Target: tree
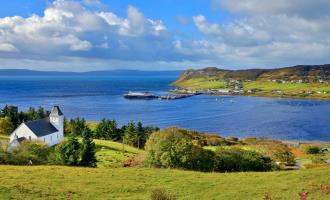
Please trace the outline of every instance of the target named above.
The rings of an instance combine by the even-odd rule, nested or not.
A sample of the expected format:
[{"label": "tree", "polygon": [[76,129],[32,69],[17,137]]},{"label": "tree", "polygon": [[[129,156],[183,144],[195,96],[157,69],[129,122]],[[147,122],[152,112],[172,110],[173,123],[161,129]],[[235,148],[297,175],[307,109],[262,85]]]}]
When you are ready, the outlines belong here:
[{"label": "tree", "polygon": [[120,130],[118,130],[116,121],[114,120],[112,120],[102,119],[100,123],[98,123],[96,128],[95,131],[95,137],[97,138],[115,140],[113,141],[118,141],[122,139],[122,136]]},{"label": "tree", "polygon": [[215,164],[214,155],[213,151],[205,150],[199,145],[194,140],[192,134],[187,131],[181,129],[175,128],[168,128],[155,133],[151,134],[146,144],[146,149],[147,155],[146,160],[146,164],[156,167],[177,168],[191,169],[195,170],[206,171],[213,171]]},{"label": "tree", "polygon": [[79,118],[79,117],[75,119],[71,119],[67,126],[67,132],[68,132],[73,135],[77,136],[81,136],[84,131],[90,128],[87,127],[89,126],[87,126],[84,118]]},{"label": "tree", "polygon": [[308,146],[307,148],[306,146],[305,153],[308,154],[317,154],[321,153],[321,148],[317,146]]},{"label": "tree", "polygon": [[36,112],[36,118],[38,119],[42,119],[48,116],[46,114],[48,113],[45,112],[43,107],[39,106],[37,111]]},{"label": "tree", "polygon": [[139,123],[138,121],[136,129],[137,135],[137,145],[135,145],[139,148],[144,148],[145,144],[149,137],[153,132],[159,131],[159,129],[158,127],[154,127],[150,126],[143,127],[143,125],[140,121]]},{"label": "tree", "polygon": [[37,120],[38,119],[38,115],[36,111],[35,112],[35,108],[31,107],[30,107],[26,114],[27,114],[28,121],[29,120]]},{"label": "tree", "polygon": [[0,116],[3,117],[8,117],[11,121],[15,128],[16,127],[17,127],[19,123],[18,116],[18,108],[14,106],[10,106],[6,105],[1,111],[1,112]]},{"label": "tree", "polygon": [[124,131],[124,143],[128,144],[132,146],[136,146],[137,145],[138,135],[136,131],[135,124],[135,123],[131,121],[132,122],[129,122]]},{"label": "tree", "polygon": [[10,135],[14,129],[14,126],[10,118],[8,117],[2,117],[4,118],[0,118],[0,135]]},{"label": "tree", "polygon": [[95,155],[95,145],[91,136],[91,135],[90,131],[86,130],[83,133],[83,138],[82,149],[81,160],[80,164],[83,166],[90,167],[96,167],[96,163],[97,161]]},{"label": "tree", "polygon": [[137,137],[136,146],[139,148],[143,148],[145,141],[146,137],[145,136],[145,132],[143,126],[141,122],[138,122],[137,125],[136,129]]},{"label": "tree", "polygon": [[217,171],[225,172],[246,171],[268,171],[272,170],[273,166],[272,160],[270,158],[259,153],[254,151],[240,149],[238,148],[219,148],[216,152],[216,159],[217,165],[215,169]]},{"label": "tree", "polygon": [[69,139],[62,142],[56,146],[56,151],[58,152],[60,159],[61,163],[65,165],[75,165],[75,166],[79,164],[80,152],[80,144],[78,140],[75,136],[74,136],[73,135],[69,137]]}]

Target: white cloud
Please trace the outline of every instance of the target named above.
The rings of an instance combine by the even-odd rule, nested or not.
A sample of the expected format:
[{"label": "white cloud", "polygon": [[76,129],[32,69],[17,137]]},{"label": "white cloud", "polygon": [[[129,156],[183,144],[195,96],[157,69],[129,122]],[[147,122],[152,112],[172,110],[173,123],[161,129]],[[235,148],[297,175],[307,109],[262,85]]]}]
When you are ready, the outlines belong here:
[{"label": "white cloud", "polygon": [[[120,59],[148,61],[169,60],[176,60],[180,58],[170,51],[172,47],[172,41],[170,37],[166,32],[166,28],[161,20],[155,20],[147,18],[136,8],[132,6],[128,6],[127,11],[127,15],[124,19],[109,11],[97,11],[85,7],[81,2],[73,0],[55,0],[49,7],[45,9],[43,16],[33,15],[26,18],[19,16],[0,18],[0,57],[6,58],[25,59],[54,59],[65,56],[81,57],[107,59]],[[84,1],[85,4],[99,4],[99,1],[90,1]],[[11,52],[16,54],[7,56]]]},{"label": "white cloud", "polygon": [[263,15],[284,14],[282,13],[293,15],[297,15],[307,17],[321,17],[324,15],[328,15],[330,11],[330,0],[265,0],[213,0],[213,5],[218,7],[222,7],[227,10],[234,13],[254,15]]},{"label": "white cloud", "polygon": [[18,52],[18,50],[14,45],[7,43],[1,43],[0,46],[0,52]]},{"label": "white cloud", "polygon": [[[186,28],[179,31],[171,32],[161,20],[148,18],[140,10],[133,6],[128,6],[124,17],[109,11],[97,0],[56,0],[45,10],[43,15],[32,15],[28,17],[17,16],[0,18],[0,59],[1,67],[32,66],[36,65],[48,67],[60,65],[64,68],[66,62],[68,67],[74,66],[95,67],[101,68],[108,67],[127,67],[150,66],[153,70],[153,66],[180,66],[184,67],[193,66],[233,66],[244,67],[285,66],[293,64],[307,64],[330,63],[330,22],[329,1],[321,0],[270,0],[266,1],[260,0],[230,0],[214,0],[217,6],[230,12],[232,18],[225,22],[211,21],[201,13],[188,20],[184,18],[178,19]],[[191,19],[199,34],[191,32],[190,24]]]},{"label": "white cloud", "polygon": [[[298,2],[294,0],[263,1],[259,0],[243,0],[238,2],[238,0],[222,0],[217,2],[233,13],[243,14],[235,17],[235,19],[226,23],[209,22],[203,15],[198,15],[192,18],[198,31],[204,35],[199,40],[207,41],[210,45],[206,47],[201,46],[198,48],[204,48],[205,54],[216,55],[212,59],[217,61],[225,65],[233,65],[246,67],[261,66],[277,66],[295,64],[318,64],[330,62],[330,47],[328,42],[330,39],[330,12],[325,12],[321,15],[312,16],[304,11],[309,7],[314,9],[326,4],[330,5],[330,1],[307,1],[303,0]],[[322,8],[318,9],[308,11],[310,12],[316,12],[320,10],[322,13]]]},{"label": "white cloud", "polygon": [[207,22],[205,17],[202,15],[197,15],[199,16],[194,16],[193,19],[194,22],[199,31],[206,34],[219,34],[221,33],[220,26],[217,24],[211,24]]}]

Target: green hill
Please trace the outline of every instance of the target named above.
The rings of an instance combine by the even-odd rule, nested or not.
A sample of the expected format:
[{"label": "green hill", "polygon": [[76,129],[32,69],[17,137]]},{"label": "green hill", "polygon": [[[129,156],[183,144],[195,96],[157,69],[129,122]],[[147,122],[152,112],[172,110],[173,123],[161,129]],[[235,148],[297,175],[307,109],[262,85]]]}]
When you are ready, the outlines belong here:
[{"label": "green hill", "polygon": [[181,74],[179,78],[174,84],[174,85],[183,81],[196,78],[216,78],[221,79],[226,81],[231,79],[244,81],[249,80],[257,80],[261,81],[278,79],[285,80],[303,80],[307,82],[316,82],[321,79],[325,81],[330,81],[330,64],[325,65],[301,65],[290,67],[271,69],[258,69],[236,70],[227,70],[215,68],[214,67],[196,70],[187,70]]},{"label": "green hill", "polygon": [[226,70],[215,68],[208,68],[197,70],[187,70],[174,82],[170,85],[185,89],[194,90],[202,90],[237,89],[242,90],[241,95],[270,96],[283,97],[306,98],[330,99],[330,64],[326,65],[302,65],[298,66],[274,69],[259,69],[237,70]]},{"label": "green hill", "polygon": [[189,171],[169,169],[162,169],[139,167],[132,167],[128,168],[122,167],[122,162],[144,152],[122,144],[110,141],[99,140],[95,140],[97,147],[98,168],[69,167],[61,166],[20,166],[0,165],[0,199],[116,199],[135,200],[149,199],[151,192],[156,189],[163,189],[179,199],[199,200],[220,199],[263,199],[267,194],[273,199],[299,199],[299,193],[306,190],[309,194],[310,199],[316,199],[320,200],[329,198],[330,172],[329,167],[291,171],[228,173],[205,173]]}]

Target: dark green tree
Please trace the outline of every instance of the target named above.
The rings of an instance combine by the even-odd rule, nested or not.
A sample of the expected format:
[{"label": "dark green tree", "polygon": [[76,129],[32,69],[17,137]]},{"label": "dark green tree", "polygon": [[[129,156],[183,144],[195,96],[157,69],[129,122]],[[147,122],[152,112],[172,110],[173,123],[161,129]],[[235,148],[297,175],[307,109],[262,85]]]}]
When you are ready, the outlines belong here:
[{"label": "dark green tree", "polygon": [[91,134],[89,130],[85,130],[83,133],[83,138],[82,149],[81,160],[80,165],[87,167],[96,167],[97,164],[96,163],[97,161],[95,155],[95,145],[91,136]]},{"label": "dark green tree", "polygon": [[84,118],[79,118],[79,117],[75,119],[71,119],[69,123],[68,122],[67,131],[68,133],[76,136],[81,136],[83,132],[87,129],[89,129],[86,123]]},{"label": "dark green tree", "polygon": [[18,108],[15,106],[10,106],[6,105],[1,111],[1,112],[0,116],[2,117],[6,117],[10,118],[11,121],[15,128],[17,127],[19,123],[18,114]]},{"label": "dark green tree", "polygon": [[38,119],[42,119],[46,117],[47,117],[46,114],[46,113],[43,107],[39,106],[37,112],[36,110],[37,114],[36,112],[36,116]]},{"label": "dark green tree", "polygon": [[62,164],[67,165],[72,165],[76,166],[79,164],[80,152],[80,144],[77,138],[73,135],[69,137],[68,140],[63,141],[63,142],[56,146],[56,149],[59,154],[60,159]]},{"label": "dark green tree", "polygon": [[138,136],[138,134],[136,130],[135,123],[132,121],[128,123],[124,131],[124,143],[132,146],[137,146]]},{"label": "dark green tree", "polygon": [[38,114],[35,109],[36,108],[30,107],[26,114],[27,114],[28,120],[37,120],[38,118]]},{"label": "dark green tree", "polygon": [[107,139],[117,141],[121,140],[122,136],[120,131],[117,127],[117,124],[115,120],[112,120],[102,119],[100,123],[98,123],[98,124],[95,131],[95,137],[98,138],[103,139]]}]

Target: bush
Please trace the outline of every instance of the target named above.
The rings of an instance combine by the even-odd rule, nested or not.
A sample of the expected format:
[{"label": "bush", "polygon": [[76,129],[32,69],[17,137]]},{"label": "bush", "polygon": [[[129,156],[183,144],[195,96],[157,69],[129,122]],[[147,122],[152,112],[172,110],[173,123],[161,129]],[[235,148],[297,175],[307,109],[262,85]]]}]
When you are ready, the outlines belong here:
[{"label": "bush", "polygon": [[268,157],[262,155],[254,151],[243,150],[241,149],[235,148],[227,149],[223,148],[219,148],[216,152],[216,159],[217,165],[215,170],[218,171],[224,172],[247,171],[268,171],[272,170],[273,164],[272,165],[272,160]]},{"label": "bush", "polygon": [[195,141],[194,136],[187,131],[182,129],[174,128],[168,128],[152,134],[146,144],[146,149],[147,153],[146,160],[146,164],[152,166],[156,167],[175,168],[180,168],[196,170],[205,171],[209,171],[213,170],[215,164],[214,159],[215,154],[211,151],[205,150]]},{"label": "bush", "polygon": [[150,198],[152,200],[174,200],[177,199],[173,196],[169,194],[163,189],[156,189],[152,191]]},{"label": "bush", "polygon": [[263,153],[264,151],[264,155],[270,157],[272,160],[285,163],[291,165],[295,163],[295,158],[289,147],[285,144],[280,141],[266,139],[248,138],[247,138],[242,141],[246,144],[251,145],[256,149],[260,149]]},{"label": "bush", "polygon": [[2,148],[1,143],[0,141],[0,164],[7,164],[8,155],[6,151]]},{"label": "bush", "polygon": [[24,165],[31,164],[38,165],[42,164],[46,164],[48,163],[48,159],[51,152],[51,150],[47,145],[47,144],[37,141],[23,141],[14,149],[10,152],[8,154],[8,164]]},{"label": "bush", "polygon": [[0,135],[10,135],[14,129],[14,126],[10,118],[8,117],[1,117],[0,120]]},{"label": "bush", "polygon": [[305,153],[308,154],[317,154],[321,153],[321,149],[317,146],[308,146],[307,148],[306,146]]},{"label": "bush", "polygon": [[204,139],[207,146],[219,146],[226,145],[228,144],[226,140],[226,139],[216,135],[207,134],[203,134]]}]

